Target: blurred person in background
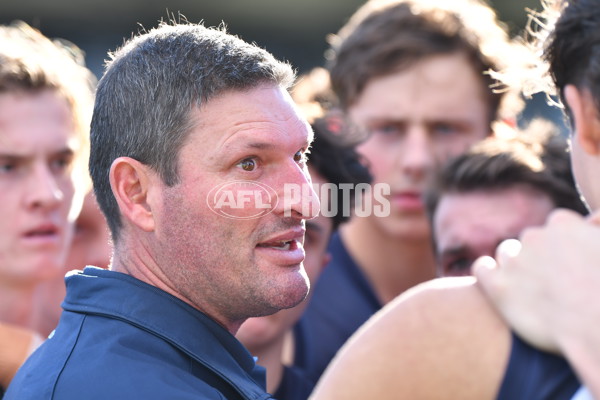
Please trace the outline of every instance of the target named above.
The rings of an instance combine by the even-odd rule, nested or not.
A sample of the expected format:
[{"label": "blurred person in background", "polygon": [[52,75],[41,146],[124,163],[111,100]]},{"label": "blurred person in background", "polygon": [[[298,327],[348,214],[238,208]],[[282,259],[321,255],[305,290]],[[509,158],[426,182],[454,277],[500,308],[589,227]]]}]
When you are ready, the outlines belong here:
[{"label": "blurred person in background", "polygon": [[[311,398],[344,400],[374,398],[382,400],[403,398],[420,399],[451,399],[472,400],[495,399],[505,400],[523,399],[570,400],[580,386],[579,381],[564,359],[555,355],[536,351],[514,334],[493,308],[476,284],[473,277],[451,277],[437,279],[415,286],[387,305],[359,329],[339,352],[321,378]],[[491,137],[475,145],[471,151],[449,163],[441,174],[440,201],[436,213],[441,213],[445,201],[456,203],[465,201],[459,218],[469,219],[468,213],[480,215],[480,207],[489,210],[484,204],[496,204],[495,216],[505,212],[502,208],[513,205],[513,214],[525,203],[536,207],[527,218],[537,215],[535,223],[544,223],[541,214],[549,214],[555,206],[568,207],[582,214],[586,211],[577,193],[571,176],[566,143],[561,137],[531,131],[507,137]],[[518,230],[502,221],[487,228],[497,230],[494,235],[500,239],[505,235],[518,234]],[[475,248],[484,235],[479,231],[470,231],[461,241],[465,246]],[[451,228],[434,222],[436,239],[440,230]]]},{"label": "blurred person in background", "polygon": [[[72,238],[75,220],[80,210],[85,191],[89,189],[86,168],[89,144],[89,121],[93,99],[94,75],[84,66],[82,53],[73,44],[49,39],[21,21],[8,26],[0,26],[0,190],[3,202],[1,210],[2,238],[0,242],[0,318],[7,330],[1,330],[3,351],[0,360],[21,359],[31,351],[49,331],[39,317],[35,293],[41,283],[61,278]],[[6,385],[7,379],[2,378],[2,384]],[[21,327],[15,329],[6,324]]]},{"label": "blurred person in background", "polygon": [[62,274],[52,280],[41,283],[36,290],[35,297],[36,306],[35,311],[37,320],[42,332],[50,332],[56,327],[62,311],[61,304],[66,292],[64,277],[70,270],[83,270],[87,265],[108,268],[112,250],[110,240],[110,232],[104,216],[98,206],[94,193],[91,191],[86,194],[81,211],[75,223],[74,234]]},{"label": "blurred person in background", "polygon": [[551,122],[538,119],[530,123],[527,129],[522,132],[505,131],[506,138],[489,138],[475,145],[466,153],[454,159],[442,169],[426,193],[426,207],[431,222],[439,276],[462,276],[471,274],[471,267],[475,260],[484,255],[493,256],[498,245],[504,240],[517,238],[526,227],[544,225],[549,214],[558,207],[570,209],[582,215],[587,214],[587,208],[581,200],[572,175],[566,140],[558,134],[558,130]]},{"label": "blurred person in background", "polygon": [[422,197],[434,171],[445,161],[464,152],[472,144],[490,135],[494,124],[506,122],[513,123],[522,102],[513,92],[493,90],[494,79],[486,72],[516,60],[521,48],[514,44],[490,7],[483,2],[475,0],[406,0],[382,1],[372,0],[362,6],[332,40],[329,64],[332,88],[345,115],[367,138],[356,148],[367,162],[374,179],[373,184],[390,185],[385,199],[391,205],[388,215],[355,216],[333,236],[329,249],[332,259],[316,285],[311,301],[295,329],[295,365],[307,371],[309,377],[315,381],[344,342],[372,315],[384,305],[412,286],[435,277],[435,258],[431,243],[431,235]]}]

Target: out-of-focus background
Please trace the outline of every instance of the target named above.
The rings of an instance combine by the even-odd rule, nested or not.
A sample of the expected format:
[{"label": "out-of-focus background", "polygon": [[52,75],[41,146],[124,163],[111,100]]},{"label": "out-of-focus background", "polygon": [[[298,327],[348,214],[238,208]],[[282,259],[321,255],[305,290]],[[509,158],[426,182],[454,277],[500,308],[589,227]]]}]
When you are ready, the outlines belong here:
[{"label": "out-of-focus background", "polygon": [[[39,29],[48,36],[64,38],[76,44],[85,51],[87,64],[99,77],[102,73],[104,60],[108,51],[116,49],[127,38],[144,27],[148,29],[154,27],[159,19],[168,19],[170,15],[182,14],[191,22],[204,21],[207,26],[216,26],[223,22],[227,25],[229,31],[268,50],[278,58],[288,60],[301,74],[316,66],[324,66],[324,52],[328,48],[326,36],[336,32],[365,0],[0,0],[0,24],[20,19]],[[489,2],[514,35],[522,30],[526,23],[526,8],[540,9],[540,0],[495,0]],[[560,114],[546,109],[544,99],[536,99],[527,110],[527,116],[543,113],[550,113],[552,119],[560,121]]]}]

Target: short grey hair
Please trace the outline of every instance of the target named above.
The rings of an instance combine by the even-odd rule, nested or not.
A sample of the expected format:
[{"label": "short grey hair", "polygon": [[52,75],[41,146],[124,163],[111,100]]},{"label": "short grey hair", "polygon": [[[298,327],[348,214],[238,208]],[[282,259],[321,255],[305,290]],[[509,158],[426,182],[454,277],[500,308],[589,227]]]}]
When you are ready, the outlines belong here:
[{"label": "short grey hair", "polygon": [[227,33],[224,28],[210,28],[197,24],[160,23],[158,27],[134,37],[113,54],[99,83],[91,126],[91,146],[90,169],[98,202],[107,219],[115,244],[122,224],[119,209],[110,187],[109,173],[112,162],[120,156],[130,157],[150,167],[159,174],[165,184],[169,186],[175,185],[179,179],[177,165],[179,152],[195,122],[190,119],[191,111],[223,93],[232,90],[244,91],[266,83],[272,83],[288,90],[293,83],[296,75],[289,64],[277,60],[267,51]]}]

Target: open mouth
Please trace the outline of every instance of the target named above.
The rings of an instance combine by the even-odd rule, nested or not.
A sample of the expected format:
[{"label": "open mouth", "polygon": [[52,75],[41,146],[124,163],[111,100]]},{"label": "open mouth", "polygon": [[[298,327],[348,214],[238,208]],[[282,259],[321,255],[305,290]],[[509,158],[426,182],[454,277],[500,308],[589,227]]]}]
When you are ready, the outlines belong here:
[{"label": "open mouth", "polygon": [[58,235],[58,230],[56,227],[52,226],[44,226],[46,227],[42,227],[36,228],[26,232],[24,236],[27,238],[46,238],[53,237],[57,235]]},{"label": "open mouth", "polygon": [[294,240],[291,240],[287,241],[279,241],[267,243],[262,243],[258,244],[258,247],[272,248],[278,250],[286,251],[287,250],[291,250],[293,245],[295,242]]}]

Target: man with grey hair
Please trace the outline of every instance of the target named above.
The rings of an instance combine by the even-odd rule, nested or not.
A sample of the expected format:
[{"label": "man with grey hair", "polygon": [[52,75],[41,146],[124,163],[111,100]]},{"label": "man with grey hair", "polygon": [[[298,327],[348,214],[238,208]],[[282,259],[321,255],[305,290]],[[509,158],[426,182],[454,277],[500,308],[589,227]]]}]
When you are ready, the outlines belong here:
[{"label": "man with grey hair", "polygon": [[299,304],[309,291],[303,264],[304,221],[315,216],[319,203],[311,189],[302,196],[284,196],[289,185],[311,188],[305,157],[313,134],[286,91],[294,78],[291,68],[264,51],[222,31],[193,24],[164,24],[134,38],[114,54],[99,84],[92,122],[90,169],[98,202],[108,221],[115,247],[109,271],[90,267],[68,277],[64,311],[56,331],[20,370],[6,393],[7,399],[199,399],[266,399],[263,371],[233,335],[246,318],[270,314]]}]

